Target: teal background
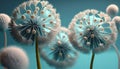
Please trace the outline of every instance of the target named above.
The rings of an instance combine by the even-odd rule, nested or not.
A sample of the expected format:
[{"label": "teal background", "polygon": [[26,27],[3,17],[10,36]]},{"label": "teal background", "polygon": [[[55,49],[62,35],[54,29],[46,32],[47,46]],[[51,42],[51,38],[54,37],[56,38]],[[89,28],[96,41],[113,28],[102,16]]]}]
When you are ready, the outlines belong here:
[{"label": "teal background", "polygon": [[[119,6],[120,9],[120,1],[118,0],[48,0],[54,7],[55,8],[56,8],[58,13],[60,13],[60,17],[62,22],[62,26],[68,27],[68,26],[75,14],[79,13],[81,11],[88,9],[96,9],[100,11],[104,11],[105,12],[107,6],[111,4],[115,4]],[[110,49],[105,52],[101,53],[96,55],[94,65],[94,69],[117,69],[118,65],[117,63],[118,63],[116,54],[113,48],[111,47]],[[21,45],[12,39],[10,33],[9,35],[9,31],[7,31],[8,39],[8,45],[16,45],[24,49],[26,52],[29,58],[30,63],[29,64],[29,68],[27,69],[37,69],[36,67],[35,50],[34,51],[35,47],[33,46],[25,46]],[[5,13],[11,16],[13,9],[17,7],[20,4],[25,1],[27,0],[0,0],[0,13]],[[71,67],[67,69],[89,69],[90,57],[91,59],[91,54],[86,54],[80,53],[80,55],[78,59],[75,64]],[[49,67],[51,66],[47,65],[45,61],[41,59],[42,69],[54,69],[54,67]],[[3,34],[4,33],[0,32],[0,49],[4,48],[3,47]],[[119,46],[120,42],[120,38],[118,37],[117,43],[116,41],[117,46]],[[0,68],[1,69],[3,69],[1,65]],[[120,13],[118,14],[119,16],[120,14]],[[120,47],[119,48],[120,50]]]}]

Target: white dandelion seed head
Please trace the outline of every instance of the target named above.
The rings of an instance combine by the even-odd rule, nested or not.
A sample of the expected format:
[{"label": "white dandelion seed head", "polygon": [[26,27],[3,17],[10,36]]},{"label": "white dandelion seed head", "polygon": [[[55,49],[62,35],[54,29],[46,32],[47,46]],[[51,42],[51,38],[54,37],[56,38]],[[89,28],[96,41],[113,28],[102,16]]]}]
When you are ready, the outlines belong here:
[{"label": "white dandelion seed head", "polygon": [[[75,48],[86,53],[87,52],[91,50],[95,52],[96,53],[104,51],[109,48],[110,44],[111,44],[116,40],[111,40],[116,38],[115,35],[116,32],[113,32],[113,31],[115,27],[114,25],[112,29],[111,26],[113,25],[109,22],[111,22],[111,17],[105,13],[94,9],[88,9],[84,11],[79,13],[80,14],[75,15],[75,16],[72,20],[69,26],[69,28],[72,32],[72,34],[70,34],[70,38],[71,42]],[[78,16],[82,13],[83,13],[85,14],[81,16],[76,18],[76,16]]]},{"label": "white dandelion seed head", "polygon": [[5,67],[9,69],[27,69],[28,65],[29,65],[29,61],[27,56],[24,50],[20,48],[13,46],[9,46],[11,47],[4,48],[1,50],[0,55],[0,63],[1,63],[3,67]]},{"label": "white dandelion seed head", "polygon": [[4,31],[8,29],[8,26],[11,21],[11,18],[7,15],[8,14],[0,13],[0,30]]},{"label": "white dandelion seed head", "polygon": [[118,6],[114,4],[109,5],[106,9],[106,13],[109,15],[113,17],[114,16],[117,14],[118,14],[119,10]]},{"label": "white dandelion seed head", "polygon": [[[47,1],[39,1],[34,0],[30,1],[27,1],[21,4],[16,8],[15,9],[13,12],[13,20],[14,20],[17,25],[18,23],[17,27],[16,25],[11,23],[10,25],[10,29],[11,33],[15,40],[24,44],[29,44],[33,43],[34,39],[35,41],[35,35],[37,35],[36,37],[38,37],[40,45],[41,44],[45,44],[51,40],[54,36],[57,28],[59,28],[61,26],[61,22],[59,14],[57,13],[55,8],[53,8],[53,6]],[[21,26],[18,25],[21,24]]]},{"label": "white dandelion seed head", "polygon": [[[51,66],[57,67],[60,68],[67,68],[68,66],[72,66],[75,62],[78,56],[78,55],[77,51],[73,48],[71,42],[70,44],[69,37],[68,36],[70,32],[67,28],[63,27],[59,28],[55,38],[47,47],[47,50],[45,46],[45,48],[38,48],[41,50],[39,50],[41,55],[46,62]],[[49,53],[48,51],[49,49]]]}]

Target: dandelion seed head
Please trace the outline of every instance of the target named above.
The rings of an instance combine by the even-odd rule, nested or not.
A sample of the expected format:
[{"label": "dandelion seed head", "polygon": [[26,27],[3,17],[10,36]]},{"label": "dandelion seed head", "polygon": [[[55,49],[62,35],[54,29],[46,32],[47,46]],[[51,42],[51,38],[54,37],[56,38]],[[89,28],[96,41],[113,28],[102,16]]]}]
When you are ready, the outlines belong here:
[{"label": "dandelion seed head", "polygon": [[1,50],[0,55],[0,62],[2,65],[3,66],[9,69],[26,69],[28,67],[29,61],[27,56],[25,52],[20,48],[13,46],[9,46],[11,47],[4,48]]},{"label": "dandelion seed head", "polygon": [[119,10],[118,6],[114,4],[109,5],[106,9],[106,13],[109,15],[113,17],[114,16],[117,14],[118,14]]},{"label": "dandelion seed head", "polygon": [[[73,48],[71,43],[70,43],[68,35],[70,32],[69,30],[63,27],[61,28],[60,28],[57,34],[55,39],[54,40],[51,44],[50,43],[48,47],[46,48],[48,48],[47,51],[45,47],[45,50],[43,47],[40,52],[42,57],[44,58],[42,59],[45,59],[49,65],[57,67],[61,67],[59,68],[64,67],[72,66],[74,63],[78,55],[75,49]],[[48,51],[49,49],[49,53]]]},{"label": "dandelion seed head", "polygon": [[[82,13],[86,15],[82,16],[79,16],[77,20],[74,16],[73,20],[76,20],[73,22],[72,20],[71,23],[69,26],[69,28],[72,32],[71,36],[70,34],[70,39],[73,45],[78,45],[74,47],[77,48],[81,48],[78,50],[81,50],[87,52],[88,49],[88,51],[91,50],[96,52],[94,53],[100,52],[108,48],[112,42],[115,42],[111,40],[114,38],[112,37],[113,33],[112,31],[113,31],[111,27],[111,22],[110,24],[111,19],[110,16],[109,16],[106,14],[102,12],[100,12],[94,9],[90,9],[92,10],[86,10],[82,12],[80,12],[80,14]],[[95,50],[98,49],[100,50]],[[78,13],[77,15],[79,15]],[[72,40],[73,39],[75,40]]]},{"label": "dandelion seed head", "polygon": [[[38,37],[39,41],[39,43],[42,43],[40,44],[47,42],[48,40],[49,42],[51,38],[52,40],[52,36],[53,38],[56,31],[55,30],[60,27],[60,20],[59,16],[55,11],[55,10],[52,5],[47,2],[49,1],[40,1],[34,0],[32,1],[28,1],[21,4],[13,11],[13,19],[12,19],[14,23],[11,23],[10,26],[10,30],[12,35],[15,39],[16,40],[22,43],[27,43],[25,44],[33,43],[33,42],[35,39],[35,37]],[[22,25],[19,25],[20,24]]]},{"label": "dandelion seed head", "polygon": [[0,30],[3,31],[7,30],[8,29],[8,25],[11,21],[11,19],[7,14],[1,13],[0,13]]}]

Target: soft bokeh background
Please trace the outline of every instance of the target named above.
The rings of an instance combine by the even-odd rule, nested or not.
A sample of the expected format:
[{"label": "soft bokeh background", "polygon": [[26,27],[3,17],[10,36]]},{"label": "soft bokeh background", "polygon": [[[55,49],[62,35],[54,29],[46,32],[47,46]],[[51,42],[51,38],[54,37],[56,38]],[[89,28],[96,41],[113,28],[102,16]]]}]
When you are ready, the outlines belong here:
[{"label": "soft bokeh background", "polygon": [[[100,11],[104,11],[105,12],[107,6],[111,4],[115,4],[119,6],[120,9],[120,0],[48,0],[57,10],[58,13],[60,13],[60,17],[62,22],[62,26],[68,27],[69,24],[74,15],[81,11],[85,10],[86,9],[96,9]],[[94,65],[94,69],[117,69],[118,65],[116,64],[118,63],[116,54],[113,48],[111,47],[109,50],[103,53],[99,54],[96,55]],[[36,67],[35,50],[34,46],[26,46],[20,45],[20,44],[15,42],[11,37],[9,33],[9,31],[7,31],[8,39],[8,45],[16,45],[24,49],[26,52],[28,56],[30,61],[29,66],[29,68],[27,69],[37,69]],[[0,0],[0,13],[5,13],[11,16],[13,9],[17,7],[20,4],[25,1],[27,0]],[[91,54],[86,54],[80,53],[80,55],[78,59],[74,65],[71,67],[67,69],[89,69],[89,65],[91,56]],[[54,69],[54,67],[49,67],[51,66],[47,65],[45,61],[41,59],[42,69]],[[0,49],[4,48],[3,47],[3,34],[4,33],[0,32]],[[120,38],[118,38],[117,42],[116,42],[118,47],[120,43]],[[0,68],[1,69],[3,69],[1,65]],[[118,14],[119,16],[120,14],[120,13]],[[120,47],[119,48],[120,50]]]}]

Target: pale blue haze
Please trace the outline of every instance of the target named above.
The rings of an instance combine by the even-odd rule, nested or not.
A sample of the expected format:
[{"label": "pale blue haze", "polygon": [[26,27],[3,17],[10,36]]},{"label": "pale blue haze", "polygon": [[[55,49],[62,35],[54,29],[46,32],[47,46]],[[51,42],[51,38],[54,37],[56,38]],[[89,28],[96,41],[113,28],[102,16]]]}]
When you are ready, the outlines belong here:
[{"label": "pale blue haze", "polygon": [[[75,15],[81,11],[85,10],[86,9],[97,9],[97,10],[105,12],[107,6],[111,4],[115,4],[119,6],[120,9],[120,0],[48,0],[52,5],[53,3],[54,9],[55,7],[60,14],[60,17],[62,22],[62,26],[68,27],[68,26],[71,21],[71,20],[74,16]],[[113,48],[111,47],[109,50],[100,54],[98,54],[95,56],[94,69],[117,69],[118,65],[117,63],[118,63],[116,54]],[[23,46],[14,41],[11,37],[11,36],[7,30],[8,40],[8,45],[17,45],[25,50],[28,55],[30,62],[29,69],[37,69],[36,65],[35,52],[35,47],[33,46]],[[17,7],[20,4],[25,1],[27,0],[0,0],[0,13],[5,13],[11,16],[13,9]],[[89,65],[91,57],[91,54],[86,54],[80,53],[80,55],[78,59],[74,65],[73,67],[67,68],[70,69],[89,69]],[[54,67],[49,67],[51,66],[47,65],[45,61],[41,59],[42,69],[54,69]],[[0,50],[3,46],[3,33],[0,32]],[[119,47],[120,44],[120,38],[118,38],[117,42],[116,42]],[[0,69],[4,69],[1,67],[0,65]],[[120,13],[118,14],[119,16],[120,14]],[[120,46],[119,49],[120,51]]]}]

